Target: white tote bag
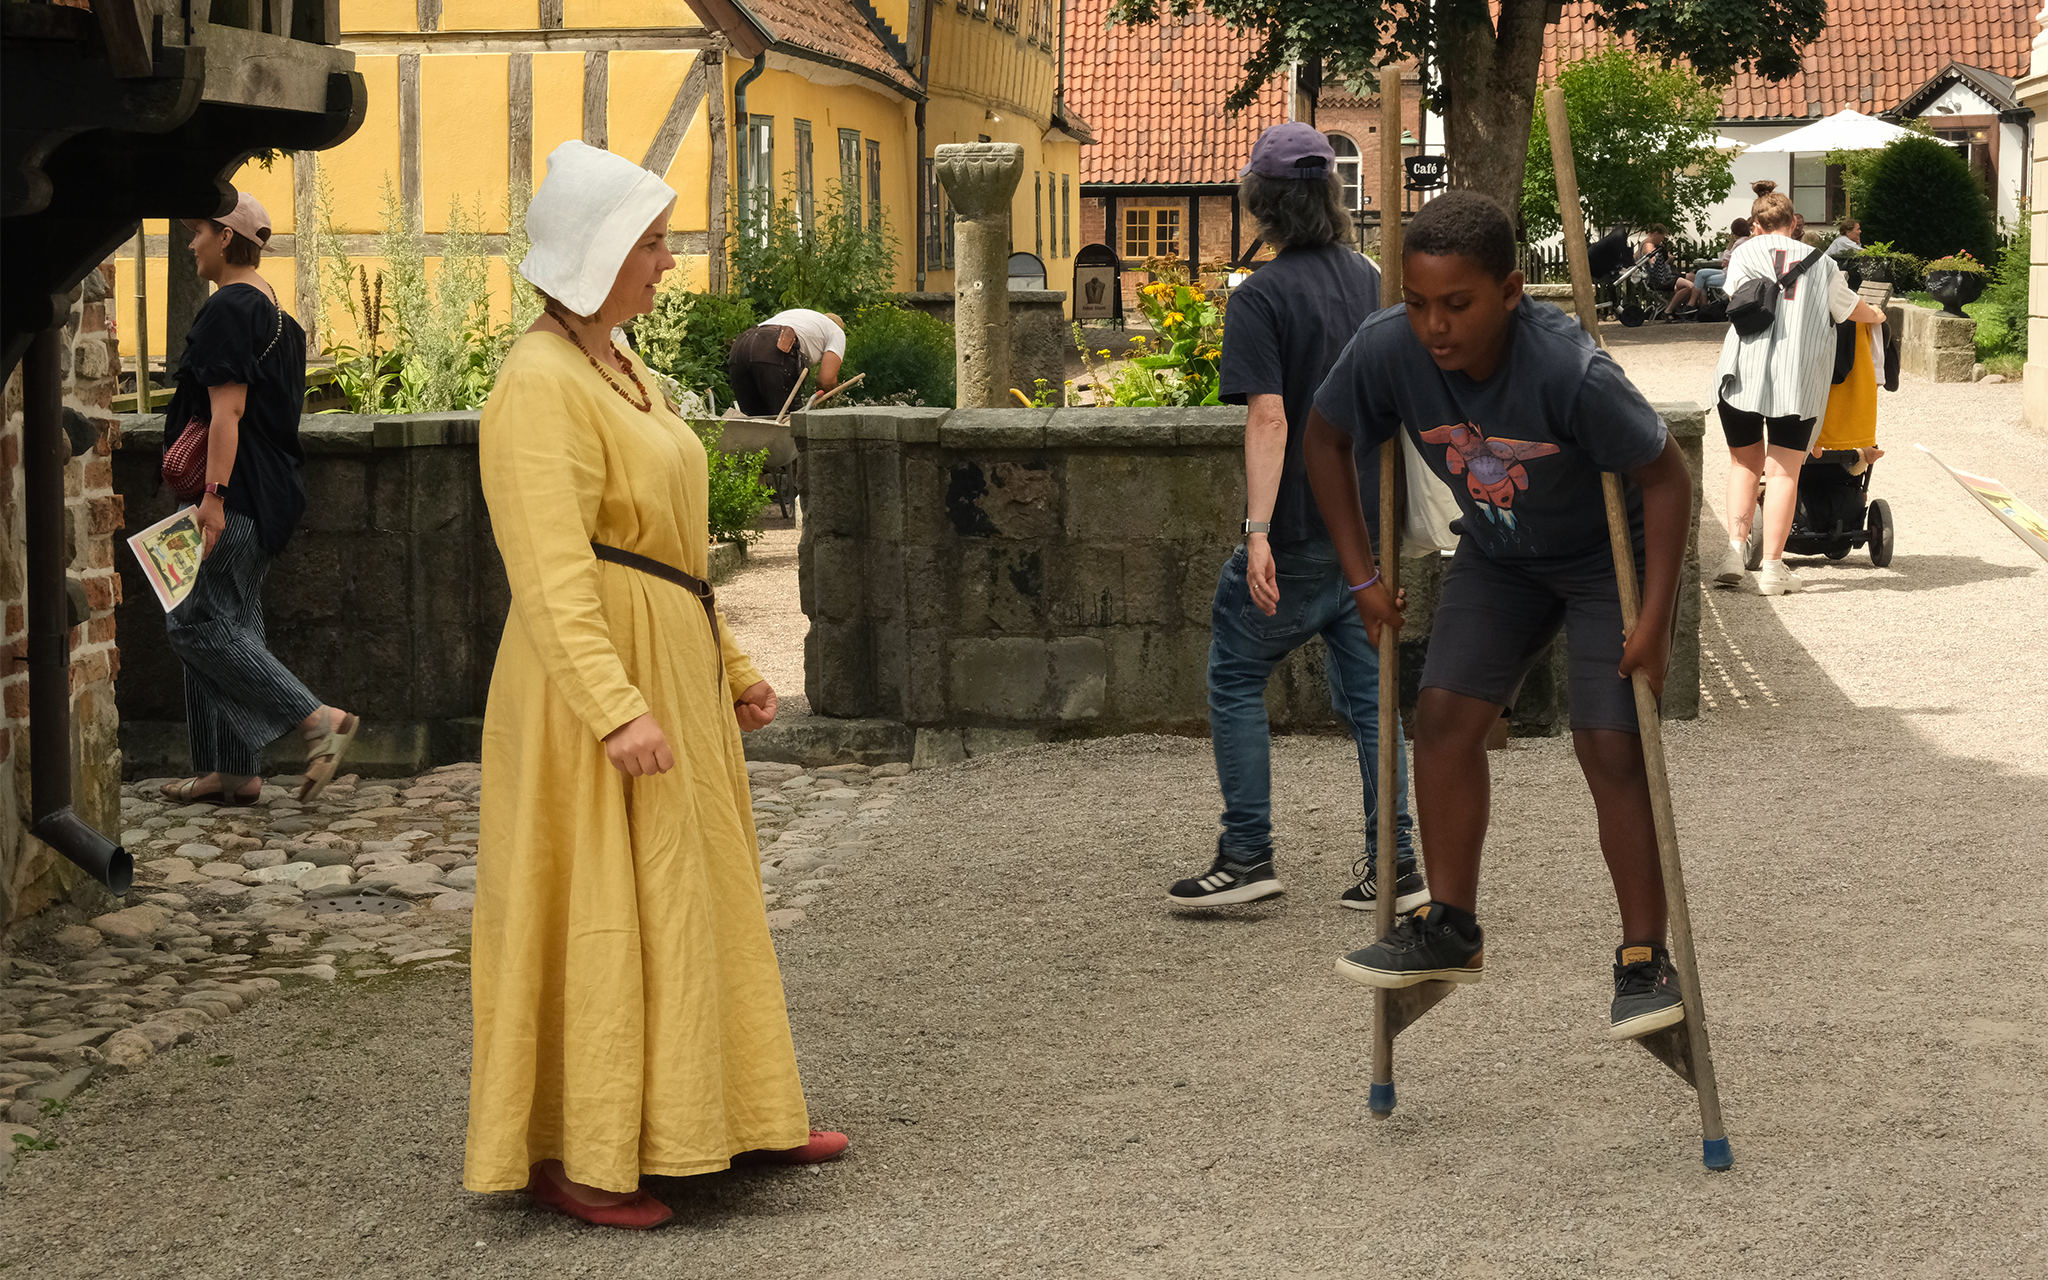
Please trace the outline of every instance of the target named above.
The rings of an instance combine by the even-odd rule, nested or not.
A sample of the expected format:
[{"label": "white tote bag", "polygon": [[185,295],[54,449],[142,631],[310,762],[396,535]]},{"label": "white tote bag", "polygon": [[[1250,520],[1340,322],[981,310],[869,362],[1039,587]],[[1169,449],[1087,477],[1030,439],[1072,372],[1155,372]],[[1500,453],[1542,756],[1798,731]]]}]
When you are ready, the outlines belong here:
[{"label": "white tote bag", "polygon": [[1435,475],[1420,455],[1411,435],[1405,428],[1400,430],[1406,486],[1406,512],[1401,552],[1405,558],[1419,557],[1456,550],[1458,538],[1450,529],[1450,523],[1461,515],[1461,508],[1449,487]]}]

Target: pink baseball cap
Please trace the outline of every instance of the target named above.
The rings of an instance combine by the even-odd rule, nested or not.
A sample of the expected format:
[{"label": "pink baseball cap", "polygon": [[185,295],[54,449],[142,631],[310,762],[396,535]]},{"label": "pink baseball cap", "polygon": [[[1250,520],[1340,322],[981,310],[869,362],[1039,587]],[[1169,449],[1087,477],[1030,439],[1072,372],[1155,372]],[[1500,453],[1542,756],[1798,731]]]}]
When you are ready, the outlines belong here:
[{"label": "pink baseball cap", "polygon": [[[240,192],[233,210],[212,220],[259,245],[266,244],[272,233],[272,224],[268,214],[257,200],[247,192]],[[186,218],[185,222],[188,226],[203,220]]]}]

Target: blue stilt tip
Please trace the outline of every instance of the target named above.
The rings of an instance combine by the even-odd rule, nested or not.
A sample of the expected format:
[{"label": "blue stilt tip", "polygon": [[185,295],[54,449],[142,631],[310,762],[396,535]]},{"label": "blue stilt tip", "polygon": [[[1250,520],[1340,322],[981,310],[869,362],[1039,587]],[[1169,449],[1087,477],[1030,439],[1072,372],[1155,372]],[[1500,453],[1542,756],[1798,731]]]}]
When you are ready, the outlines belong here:
[{"label": "blue stilt tip", "polygon": [[1729,1142],[1726,1138],[1703,1140],[1703,1158],[1705,1166],[1711,1170],[1725,1170],[1733,1166],[1733,1157]]},{"label": "blue stilt tip", "polygon": [[1390,1115],[1394,1109],[1396,1100],[1395,1087],[1392,1082],[1382,1083],[1371,1083],[1369,1095],[1369,1109],[1375,1116],[1384,1117]]}]

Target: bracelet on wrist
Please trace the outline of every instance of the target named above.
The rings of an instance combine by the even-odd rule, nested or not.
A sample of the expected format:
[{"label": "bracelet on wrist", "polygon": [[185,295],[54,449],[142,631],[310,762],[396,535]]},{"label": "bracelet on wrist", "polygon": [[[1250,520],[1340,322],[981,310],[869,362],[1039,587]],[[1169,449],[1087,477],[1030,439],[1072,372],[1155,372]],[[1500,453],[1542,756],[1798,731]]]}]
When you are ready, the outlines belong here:
[{"label": "bracelet on wrist", "polygon": [[1364,582],[1356,585],[1349,586],[1348,590],[1353,593],[1364,590],[1379,582],[1382,576],[1381,572],[1376,572]]}]

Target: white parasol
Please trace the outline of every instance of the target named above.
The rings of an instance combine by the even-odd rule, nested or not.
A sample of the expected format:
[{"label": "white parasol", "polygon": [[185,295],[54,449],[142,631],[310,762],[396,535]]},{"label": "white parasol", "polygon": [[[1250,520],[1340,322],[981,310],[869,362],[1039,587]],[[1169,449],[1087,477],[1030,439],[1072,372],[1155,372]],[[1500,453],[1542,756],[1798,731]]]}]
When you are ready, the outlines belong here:
[{"label": "white parasol", "polygon": [[1811,153],[1841,150],[1865,150],[1881,148],[1900,138],[1912,135],[1911,131],[1845,107],[1835,114],[1771,140],[1749,145],[1747,154],[1768,153]]}]

